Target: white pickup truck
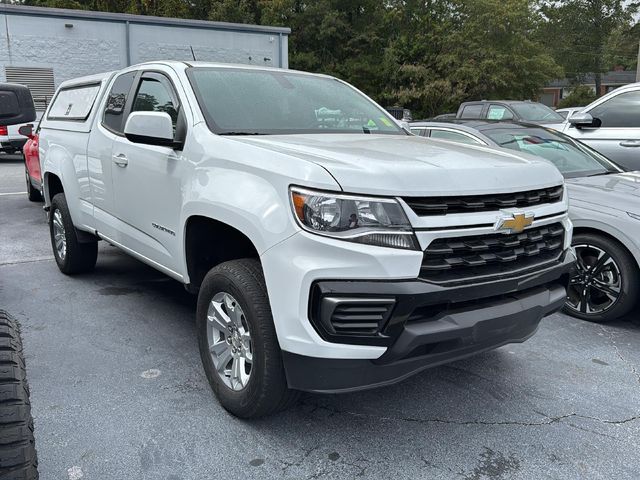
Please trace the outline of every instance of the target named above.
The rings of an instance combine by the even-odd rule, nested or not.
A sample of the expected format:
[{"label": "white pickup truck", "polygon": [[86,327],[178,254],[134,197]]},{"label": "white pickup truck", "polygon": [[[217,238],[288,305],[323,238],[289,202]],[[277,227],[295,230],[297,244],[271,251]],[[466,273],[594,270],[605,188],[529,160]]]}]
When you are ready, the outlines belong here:
[{"label": "white pickup truck", "polygon": [[342,392],[389,384],[424,369],[513,342],[522,342],[535,332],[542,317],[562,307],[573,256],[570,246],[572,227],[567,217],[567,198],[561,174],[547,162],[525,159],[508,152],[419,138],[401,129],[387,112],[350,85],[332,77],[286,70],[192,62],[155,62],[62,83],[40,125],[40,151],[53,251],[60,270],[67,275],[92,270],[97,260],[97,241],[103,239],[177,280],[199,296],[196,317],[199,349],[208,380],[223,406],[239,417],[257,417],[284,408],[295,400],[297,391]]}]

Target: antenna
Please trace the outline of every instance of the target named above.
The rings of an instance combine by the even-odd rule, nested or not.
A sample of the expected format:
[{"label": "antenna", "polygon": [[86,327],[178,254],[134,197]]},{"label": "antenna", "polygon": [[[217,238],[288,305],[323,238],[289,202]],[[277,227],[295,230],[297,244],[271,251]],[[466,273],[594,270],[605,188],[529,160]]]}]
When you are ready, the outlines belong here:
[{"label": "antenna", "polygon": [[192,54],[193,60],[193,61],[197,61],[194,51],[192,46],[190,44],[190,49]]}]

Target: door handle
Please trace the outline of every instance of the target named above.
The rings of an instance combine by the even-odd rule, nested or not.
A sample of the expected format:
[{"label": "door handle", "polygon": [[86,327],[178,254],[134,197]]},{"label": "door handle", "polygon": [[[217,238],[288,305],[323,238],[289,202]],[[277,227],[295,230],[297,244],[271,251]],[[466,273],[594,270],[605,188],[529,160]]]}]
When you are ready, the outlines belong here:
[{"label": "door handle", "polygon": [[128,165],[128,161],[127,156],[123,154],[113,155],[113,160],[116,165],[122,168],[126,167]]},{"label": "door handle", "polygon": [[619,144],[620,146],[625,147],[640,147],[640,141],[636,140],[628,140],[624,141],[621,141]]}]

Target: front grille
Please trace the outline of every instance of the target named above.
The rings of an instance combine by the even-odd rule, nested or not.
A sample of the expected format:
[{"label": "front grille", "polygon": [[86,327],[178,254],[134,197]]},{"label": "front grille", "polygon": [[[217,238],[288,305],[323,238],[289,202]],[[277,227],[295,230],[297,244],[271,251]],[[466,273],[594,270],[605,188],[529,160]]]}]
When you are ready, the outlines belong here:
[{"label": "front grille", "polygon": [[403,199],[418,216],[431,216],[451,214],[490,211],[494,211],[505,208],[524,208],[544,204],[553,203],[561,201],[563,193],[563,186],[554,187],[515,193],[448,197],[404,197]]},{"label": "front grille", "polygon": [[542,264],[558,260],[563,251],[564,237],[564,228],[561,223],[528,229],[518,234],[494,234],[452,238],[435,239],[424,252],[420,278],[435,282],[470,281],[489,276],[506,275],[530,269]]}]

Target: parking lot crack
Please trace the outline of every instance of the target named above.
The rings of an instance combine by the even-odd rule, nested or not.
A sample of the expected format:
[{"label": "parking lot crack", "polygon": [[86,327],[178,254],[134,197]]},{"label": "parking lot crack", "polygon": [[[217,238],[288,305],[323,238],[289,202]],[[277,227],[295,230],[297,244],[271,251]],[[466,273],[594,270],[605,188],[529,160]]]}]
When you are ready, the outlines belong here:
[{"label": "parking lot crack", "polygon": [[638,384],[640,384],[640,372],[636,366],[624,357],[618,346],[614,337],[614,332],[612,332],[601,325],[598,325],[604,334],[608,337],[617,356],[630,370],[634,376]]},{"label": "parking lot crack", "polygon": [[556,416],[552,416],[539,412],[534,412],[544,417],[544,419],[539,421],[495,420],[457,420],[441,418],[401,417],[387,416],[339,409],[331,405],[326,404],[322,405],[310,403],[304,403],[304,405],[311,407],[310,413],[321,411],[327,412],[329,417],[336,415],[343,415],[362,418],[369,418],[381,421],[397,422],[400,421],[409,423],[426,424],[447,424],[463,426],[511,426],[530,427],[545,426],[563,422],[565,420],[572,418],[577,418],[589,420],[604,424],[617,425],[625,424],[635,421],[640,420],[640,415],[636,415],[621,419],[602,419],[597,417],[579,414],[574,412]]}]

